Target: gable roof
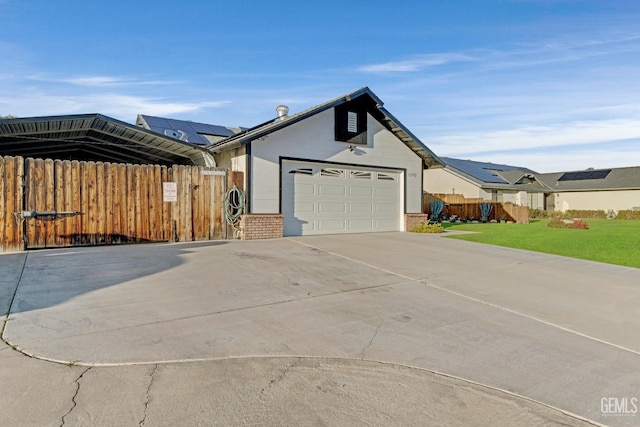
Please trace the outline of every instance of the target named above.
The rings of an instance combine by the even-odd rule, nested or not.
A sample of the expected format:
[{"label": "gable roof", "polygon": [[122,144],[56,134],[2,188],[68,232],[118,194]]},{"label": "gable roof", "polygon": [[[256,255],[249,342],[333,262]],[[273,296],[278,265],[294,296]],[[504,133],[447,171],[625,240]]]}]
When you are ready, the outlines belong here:
[{"label": "gable roof", "polygon": [[499,189],[521,189],[540,190],[544,187],[542,183],[536,179],[536,172],[530,169],[524,167],[467,160],[444,157],[439,158],[446,164],[445,168],[453,173],[474,183],[482,188]]},{"label": "gable roof", "polygon": [[235,135],[209,145],[209,151],[218,152],[245,144],[322,112],[361,97],[367,97],[371,106],[370,113],[391,132],[420,157],[427,167],[441,167],[444,163],[397,119],[382,106],[383,102],[366,86],[355,91],[331,100],[290,116],[270,120],[257,126],[243,131]]},{"label": "gable roof", "polygon": [[551,173],[537,174],[536,177],[556,192],[571,191],[623,190],[640,189],[640,166],[636,167],[629,167],[605,169],[591,169],[580,171],[559,172]]},{"label": "gable roof", "polygon": [[242,130],[222,126],[202,123],[185,120],[180,120],[139,114],[135,124],[160,134],[192,144],[206,146],[212,143],[234,135]]},{"label": "gable roof", "polygon": [[0,119],[0,155],[47,158],[146,164],[161,164],[165,165],[182,164],[214,166],[215,162],[211,153],[205,149],[99,114],[73,115],[4,119]]}]

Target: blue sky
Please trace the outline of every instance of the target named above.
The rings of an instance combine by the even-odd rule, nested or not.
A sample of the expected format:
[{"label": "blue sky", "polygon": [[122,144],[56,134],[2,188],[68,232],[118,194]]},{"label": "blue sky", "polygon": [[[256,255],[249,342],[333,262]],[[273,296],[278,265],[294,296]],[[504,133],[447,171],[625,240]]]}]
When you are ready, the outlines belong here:
[{"label": "blue sky", "polygon": [[438,155],[525,166],[540,172],[640,165],[640,2],[633,0],[437,0],[422,1],[334,0],[298,2],[241,1],[88,1],[0,0],[0,114],[24,117],[98,112],[134,124],[137,113],[232,126],[253,126],[274,117],[277,104],[287,104],[292,114],[367,85],[385,102],[385,107]]}]

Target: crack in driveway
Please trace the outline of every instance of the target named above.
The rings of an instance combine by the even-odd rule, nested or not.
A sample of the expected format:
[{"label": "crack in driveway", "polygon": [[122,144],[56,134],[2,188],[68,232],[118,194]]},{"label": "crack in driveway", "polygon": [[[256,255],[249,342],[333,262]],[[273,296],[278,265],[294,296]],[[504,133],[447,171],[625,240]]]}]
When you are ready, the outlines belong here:
[{"label": "crack in driveway", "polygon": [[64,426],[65,424],[65,419],[77,406],[77,404],[76,399],[79,393],[80,389],[80,380],[88,371],[92,369],[92,367],[89,367],[83,371],[75,381],[76,385],[77,385],[76,390],[73,396],[72,397],[72,406],[67,413],[62,416],[61,421],[60,427]]},{"label": "crack in driveway", "polygon": [[155,379],[155,375],[158,368],[158,364],[155,364],[150,374],[150,380],[149,384],[147,388],[145,401],[144,406],[144,411],[143,418],[139,423],[139,427],[141,427],[145,425],[147,416],[148,414],[148,409],[150,401],[150,392],[153,385]]},{"label": "crack in driveway", "polygon": [[[271,388],[274,385],[279,382],[285,377],[287,373],[301,363],[302,359],[302,357],[298,357],[297,360],[288,366],[275,378],[271,380],[270,381],[267,387],[267,388]],[[266,388],[261,389],[261,394],[265,393]]]},{"label": "crack in driveway", "polygon": [[380,329],[383,324],[383,320],[380,320],[380,322],[377,326],[372,337],[371,338],[369,342],[363,349],[361,353],[361,360],[364,360],[366,351],[370,348],[373,342],[377,336]]}]

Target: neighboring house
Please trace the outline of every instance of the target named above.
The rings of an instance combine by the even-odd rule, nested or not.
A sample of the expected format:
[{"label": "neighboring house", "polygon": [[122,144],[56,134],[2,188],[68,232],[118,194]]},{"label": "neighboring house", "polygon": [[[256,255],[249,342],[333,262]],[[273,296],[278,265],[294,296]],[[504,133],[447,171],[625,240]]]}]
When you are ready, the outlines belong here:
[{"label": "neighboring house", "polygon": [[524,167],[439,157],[446,167],[437,169],[428,169],[424,171],[424,189],[429,194],[460,194],[467,198],[478,198],[499,202],[508,202],[536,209],[555,210],[564,212],[568,210],[612,210],[616,212],[622,210],[640,209],[640,167],[632,167],[548,173],[540,174]]},{"label": "neighboring house", "polygon": [[546,198],[547,209],[565,212],[569,210],[612,210],[616,212],[623,210],[640,210],[640,166],[605,169],[592,169],[577,171],[537,174],[535,177],[551,189]]},{"label": "neighboring house", "polygon": [[439,157],[446,167],[437,169],[425,169],[424,174],[424,191],[431,194],[460,194],[467,198],[480,198],[489,201],[509,203],[540,209],[545,209],[545,194],[551,190],[538,178],[536,172],[523,167],[443,157]]},{"label": "neighboring house", "polygon": [[381,105],[382,101],[367,87],[293,115],[288,115],[288,107],[282,106],[276,108],[280,117],[217,142],[207,148],[214,153],[218,166],[244,173],[244,184],[247,202],[247,213],[268,222],[272,228],[282,227],[284,236],[315,234],[347,233],[381,231],[402,231],[412,224],[412,213],[423,218],[423,168],[441,167],[441,160]]}]

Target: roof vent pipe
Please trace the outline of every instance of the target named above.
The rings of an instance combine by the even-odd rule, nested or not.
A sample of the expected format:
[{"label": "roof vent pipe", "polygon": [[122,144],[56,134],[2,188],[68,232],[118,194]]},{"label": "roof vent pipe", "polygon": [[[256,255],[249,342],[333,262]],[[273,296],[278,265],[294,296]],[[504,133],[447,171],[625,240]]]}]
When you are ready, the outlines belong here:
[{"label": "roof vent pipe", "polygon": [[287,117],[289,110],[289,108],[285,105],[279,105],[276,107],[276,111],[278,115],[278,118],[281,120],[285,119]]}]

